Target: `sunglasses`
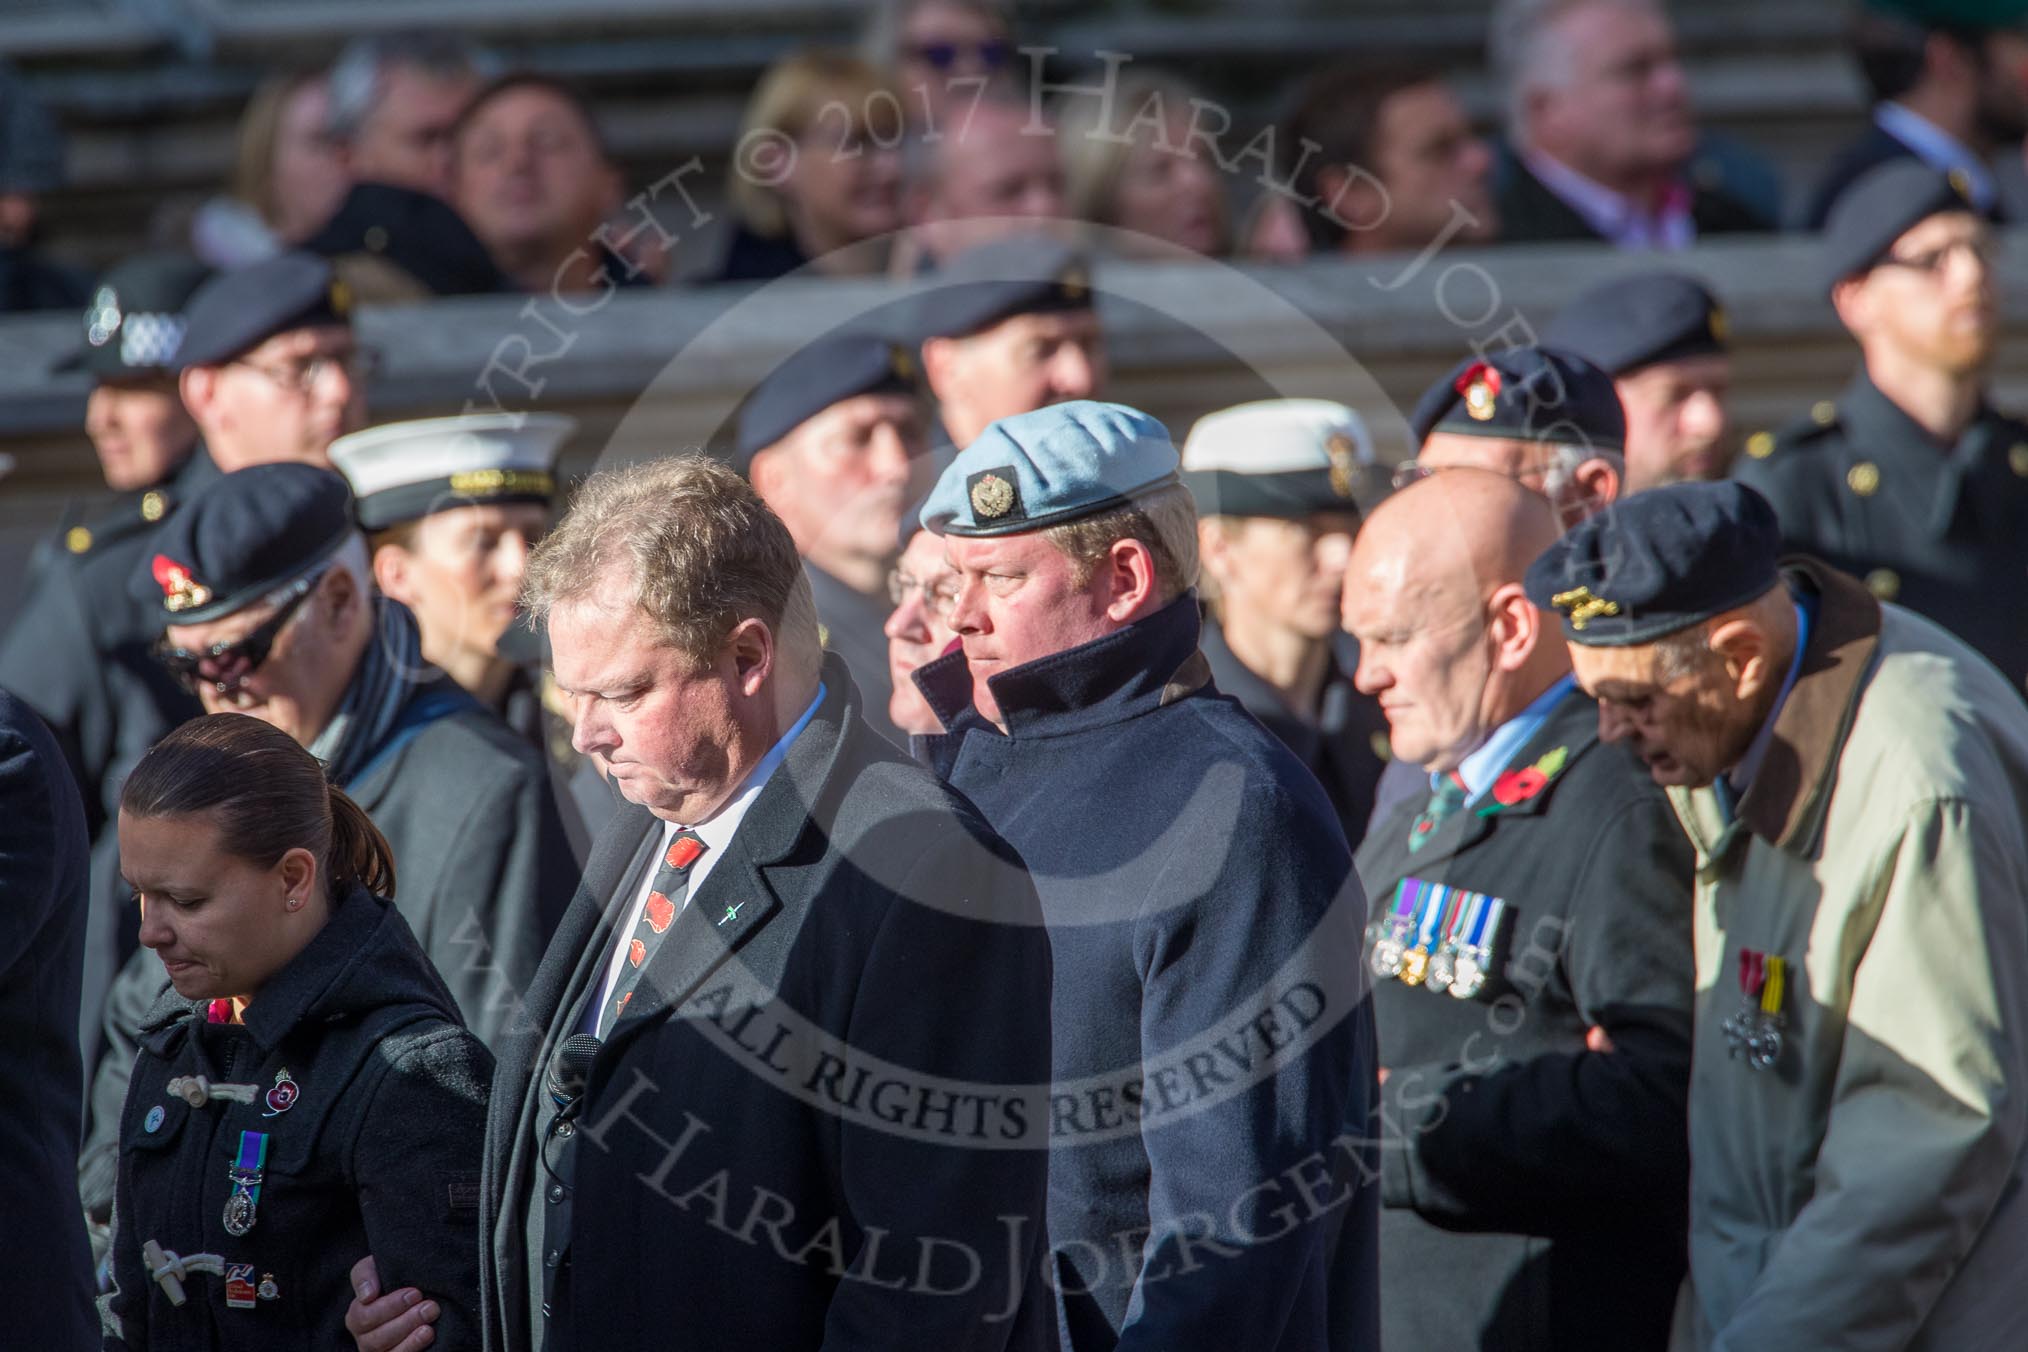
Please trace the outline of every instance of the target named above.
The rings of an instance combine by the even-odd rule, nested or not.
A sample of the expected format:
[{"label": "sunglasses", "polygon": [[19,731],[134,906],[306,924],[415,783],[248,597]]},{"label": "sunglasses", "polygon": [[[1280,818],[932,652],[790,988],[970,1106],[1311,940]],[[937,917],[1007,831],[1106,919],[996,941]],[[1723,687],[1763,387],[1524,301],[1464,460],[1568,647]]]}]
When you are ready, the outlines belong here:
[{"label": "sunglasses", "polygon": [[166,634],[153,645],[150,655],[187,691],[196,695],[208,684],[220,695],[230,695],[244,685],[267,660],[278,635],[325,575],[320,573],[292,584],[287,599],[270,618],[238,640],[214,644],[194,650],[170,646]]},{"label": "sunglasses", "polygon": [[1013,50],[1010,42],[1003,40],[989,40],[978,43],[964,43],[941,41],[930,41],[916,44],[909,49],[913,58],[939,71],[948,71],[957,66],[962,58],[969,57],[985,70],[999,70],[1010,61]]}]

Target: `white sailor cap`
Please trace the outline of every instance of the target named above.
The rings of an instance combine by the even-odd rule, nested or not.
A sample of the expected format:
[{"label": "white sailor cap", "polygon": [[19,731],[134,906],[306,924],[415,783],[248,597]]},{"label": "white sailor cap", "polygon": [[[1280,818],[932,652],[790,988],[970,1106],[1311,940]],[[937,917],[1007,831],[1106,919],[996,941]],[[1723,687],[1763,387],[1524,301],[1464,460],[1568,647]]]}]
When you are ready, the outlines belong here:
[{"label": "white sailor cap", "polygon": [[562,414],[471,414],[467,415],[391,423],[344,436],[331,443],[329,459],[353,486],[360,527],[374,532],[456,507],[526,501],[549,503],[555,495],[555,464],[562,446],[577,428],[576,420]]},{"label": "white sailor cap", "polygon": [[1341,404],[1319,399],[1282,399],[1250,402],[1208,414],[1195,423],[1182,449],[1183,477],[1197,499],[1200,514],[1300,518],[1321,511],[1360,512],[1372,506],[1385,475],[1376,464],[1372,436],[1360,414]]}]

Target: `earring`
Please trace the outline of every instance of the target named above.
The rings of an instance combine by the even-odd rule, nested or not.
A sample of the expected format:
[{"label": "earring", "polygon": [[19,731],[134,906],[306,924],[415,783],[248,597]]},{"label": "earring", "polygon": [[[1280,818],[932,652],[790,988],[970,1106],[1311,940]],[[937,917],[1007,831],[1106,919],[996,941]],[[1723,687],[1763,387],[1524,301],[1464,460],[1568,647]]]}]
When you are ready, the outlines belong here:
[{"label": "earring", "polygon": [[286,908],[291,911],[295,911],[299,909],[303,903],[301,898],[291,896],[286,899]]}]

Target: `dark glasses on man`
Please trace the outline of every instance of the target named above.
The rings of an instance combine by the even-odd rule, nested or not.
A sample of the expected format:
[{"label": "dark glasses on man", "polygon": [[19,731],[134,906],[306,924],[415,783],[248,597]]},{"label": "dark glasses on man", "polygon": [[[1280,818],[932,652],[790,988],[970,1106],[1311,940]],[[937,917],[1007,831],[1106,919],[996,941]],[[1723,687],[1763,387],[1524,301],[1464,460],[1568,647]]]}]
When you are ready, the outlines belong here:
[{"label": "dark glasses on man", "polygon": [[267,620],[237,640],[213,644],[194,650],[169,645],[166,634],[150,650],[156,661],[189,692],[196,695],[207,684],[223,695],[230,694],[244,685],[267,660],[281,631],[322,579],[321,573],[293,583],[283,604]]},{"label": "dark glasses on man", "polygon": [[961,43],[932,41],[915,44],[910,50],[915,59],[939,71],[949,71],[967,57],[985,70],[997,70],[1008,64],[1013,50],[1011,44],[1003,40],[988,40],[980,43]]}]

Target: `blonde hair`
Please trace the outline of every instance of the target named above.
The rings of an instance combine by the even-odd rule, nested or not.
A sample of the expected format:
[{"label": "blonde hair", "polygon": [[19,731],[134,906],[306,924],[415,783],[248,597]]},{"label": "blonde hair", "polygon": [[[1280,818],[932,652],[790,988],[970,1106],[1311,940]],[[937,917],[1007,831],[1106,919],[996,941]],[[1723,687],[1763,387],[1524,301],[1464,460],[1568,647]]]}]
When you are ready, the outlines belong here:
[{"label": "blonde hair", "polygon": [[278,218],[274,198],[274,162],[282,117],[288,105],[300,92],[324,80],[322,73],[304,72],[270,77],[259,84],[246,105],[237,130],[231,195],[255,209],[263,221],[273,227]]},{"label": "blonde hair", "polygon": [[1141,495],[1124,505],[1099,514],[1043,530],[1041,535],[1070,559],[1073,566],[1073,584],[1079,588],[1088,583],[1115,543],[1129,538],[1147,545],[1155,565],[1157,598],[1165,603],[1175,599],[1198,581],[1199,561],[1196,502],[1187,485],[1169,484]]},{"label": "blonde hair", "polygon": [[[836,125],[841,135],[872,135],[881,145],[900,145],[905,114],[896,90],[880,70],[850,52],[832,49],[814,49],[791,54],[779,61],[762,76],[746,106],[740,126],[740,143],[760,133],[795,141],[821,126]],[[728,186],[728,196],[737,215],[749,229],[766,236],[782,236],[789,228],[786,205],[777,188],[736,169]],[[820,153],[837,153],[837,147],[824,147]]]},{"label": "blonde hair", "polygon": [[809,582],[787,528],[739,474],[715,459],[689,454],[596,473],[581,486],[568,513],[530,554],[524,586],[523,606],[540,621],[558,605],[587,598],[609,580],[616,565],[628,569],[636,603],[654,621],[663,639],[698,667],[714,661],[731,630],[749,617],[764,621],[775,636],[785,670],[815,672],[822,648]]}]

